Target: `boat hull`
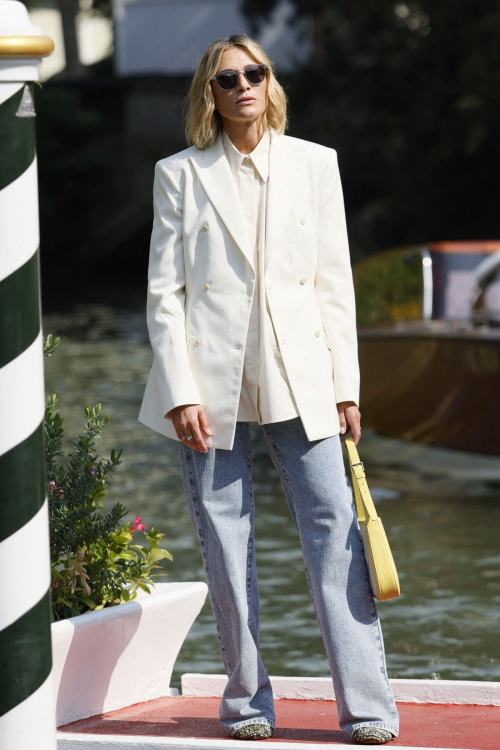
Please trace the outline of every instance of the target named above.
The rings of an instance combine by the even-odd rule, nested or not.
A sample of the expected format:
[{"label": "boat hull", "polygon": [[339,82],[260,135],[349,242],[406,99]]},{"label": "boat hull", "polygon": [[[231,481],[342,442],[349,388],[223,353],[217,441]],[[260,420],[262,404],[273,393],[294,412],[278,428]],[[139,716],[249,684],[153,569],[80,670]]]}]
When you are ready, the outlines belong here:
[{"label": "boat hull", "polygon": [[360,407],[363,427],[372,429],[381,434],[454,449],[500,455],[500,428],[498,422],[500,415],[500,335],[497,331],[471,329],[456,333],[436,330],[362,330],[358,332],[361,379]]}]

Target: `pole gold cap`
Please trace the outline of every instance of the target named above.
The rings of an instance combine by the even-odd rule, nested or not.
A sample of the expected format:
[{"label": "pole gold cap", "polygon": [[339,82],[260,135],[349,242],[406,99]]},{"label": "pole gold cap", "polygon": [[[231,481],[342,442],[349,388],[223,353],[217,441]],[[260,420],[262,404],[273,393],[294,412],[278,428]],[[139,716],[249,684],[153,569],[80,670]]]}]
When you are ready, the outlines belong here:
[{"label": "pole gold cap", "polygon": [[0,35],[0,57],[5,58],[23,58],[44,57],[50,55],[53,51],[55,47],[53,40],[49,36],[37,35],[4,36]]}]

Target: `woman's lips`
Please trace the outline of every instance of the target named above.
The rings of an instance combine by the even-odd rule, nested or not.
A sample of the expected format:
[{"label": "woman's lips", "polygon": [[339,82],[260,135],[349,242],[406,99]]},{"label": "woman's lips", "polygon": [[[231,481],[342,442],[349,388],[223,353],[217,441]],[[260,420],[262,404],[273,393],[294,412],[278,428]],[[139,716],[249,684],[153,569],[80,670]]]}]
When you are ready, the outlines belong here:
[{"label": "woman's lips", "polygon": [[237,102],[238,105],[241,105],[250,104],[256,101],[255,98],[247,98]]}]

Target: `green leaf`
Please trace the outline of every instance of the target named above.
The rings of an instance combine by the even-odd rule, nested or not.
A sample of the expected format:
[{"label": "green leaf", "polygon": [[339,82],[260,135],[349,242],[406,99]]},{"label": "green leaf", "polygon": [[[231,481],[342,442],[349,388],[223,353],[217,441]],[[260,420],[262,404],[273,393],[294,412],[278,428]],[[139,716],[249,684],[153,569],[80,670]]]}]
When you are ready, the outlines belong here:
[{"label": "green leaf", "polygon": [[132,534],[128,532],[123,532],[121,533],[115,537],[115,541],[119,544],[127,544],[132,538]]},{"label": "green leaf", "polygon": [[83,602],[92,609],[96,609],[96,604],[92,598],[88,596],[81,596],[80,595],[79,600]]},{"label": "green leaf", "polygon": [[155,548],[150,551],[150,556],[155,562],[161,559],[167,558],[173,562],[173,557],[171,553],[164,549]]}]

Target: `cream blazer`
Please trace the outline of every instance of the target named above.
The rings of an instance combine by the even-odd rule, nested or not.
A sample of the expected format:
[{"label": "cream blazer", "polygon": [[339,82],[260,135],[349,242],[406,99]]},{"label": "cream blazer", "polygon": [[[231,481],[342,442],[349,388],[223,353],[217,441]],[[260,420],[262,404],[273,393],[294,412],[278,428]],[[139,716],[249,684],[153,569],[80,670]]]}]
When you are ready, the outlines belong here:
[{"label": "cream blazer", "polygon": [[[230,450],[233,446],[244,361],[244,353],[257,271],[237,190],[220,135],[212,146],[202,151],[194,146],[156,162],[153,192],[154,215],[149,258],[146,317],[154,357],[137,420],[167,437],[178,440],[173,424],[163,416],[176,405],[202,403],[213,435],[204,437],[207,446]],[[264,281],[269,307],[288,378],[308,440],[314,440],[338,434],[340,427],[336,403],[349,400],[359,405],[359,373],[354,292],[342,189],[336,150],[271,130],[266,232],[267,265]]]}]

